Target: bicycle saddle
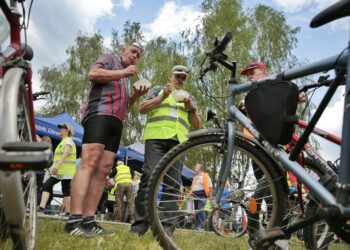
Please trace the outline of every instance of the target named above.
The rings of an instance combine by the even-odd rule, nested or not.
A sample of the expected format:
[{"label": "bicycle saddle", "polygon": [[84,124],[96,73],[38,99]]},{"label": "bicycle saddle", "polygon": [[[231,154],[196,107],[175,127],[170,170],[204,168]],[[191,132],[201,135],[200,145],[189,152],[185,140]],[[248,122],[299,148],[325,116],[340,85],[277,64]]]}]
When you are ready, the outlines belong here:
[{"label": "bicycle saddle", "polygon": [[329,7],[318,14],[311,20],[310,25],[311,28],[316,28],[335,20],[350,15],[350,0],[342,0],[338,2],[337,2]]}]

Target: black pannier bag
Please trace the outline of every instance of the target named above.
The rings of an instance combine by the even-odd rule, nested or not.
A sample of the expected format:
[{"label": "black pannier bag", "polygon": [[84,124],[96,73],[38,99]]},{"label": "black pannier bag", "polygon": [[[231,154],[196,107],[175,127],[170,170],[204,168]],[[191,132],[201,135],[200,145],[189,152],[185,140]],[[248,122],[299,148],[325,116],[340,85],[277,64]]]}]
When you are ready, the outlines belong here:
[{"label": "black pannier bag", "polygon": [[298,88],[294,83],[287,81],[275,80],[271,80],[271,84],[265,85],[252,90],[248,93],[245,99],[245,106],[248,115],[258,130],[268,142],[275,146],[278,144],[284,145],[290,142],[295,128],[294,124],[297,120],[296,112],[297,108],[299,95]]}]

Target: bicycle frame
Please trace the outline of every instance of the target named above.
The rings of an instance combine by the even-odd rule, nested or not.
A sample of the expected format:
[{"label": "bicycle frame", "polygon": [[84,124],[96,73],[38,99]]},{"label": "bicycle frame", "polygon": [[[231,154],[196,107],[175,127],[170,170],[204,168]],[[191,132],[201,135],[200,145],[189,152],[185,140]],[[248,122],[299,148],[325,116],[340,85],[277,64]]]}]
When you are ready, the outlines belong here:
[{"label": "bicycle frame", "polygon": [[[0,7],[7,19],[10,25],[10,44],[0,55],[0,63],[8,63],[9,69],[13,68],[15,64],[11,64],[11,60],[13,60],[16,58],[22,57],[25,51],[26,45],[24,47],[21,43],[21,31],[20,22],[21,14],[17,10],[16,5],[16,1],[11,0],[11,6],[7,5],[6,1],[0,1]],[[22,65],[26,72],[26,80],[27,90],[29,101],[29,110],[31,130],[32,137],[33,141],[36,141],[35,118],[34,114],[34,110],[32,90],[32,70],[29,63],[25,63],[27,64]],[[3,78],[8,70],[8,69],[4,68],[0,68],[0,78]]]},{"label": "bicycle frame", "polygon": [[[343,164],[349,162],[350,156],[344,152],[347,146],[343,141],[342,149],[340,171],[340,176],[337,185],[339,189],[336,197],[307,173],[291,156],[298,155],[303,148],[309,135],[314,129],[317,122],[320,116],[328,104],[337,86],[336,78],[328,90],[315,114],[312,118],[309,125],[305,127],[305,131],[298,141],[290,157],[282,148],[274,147],[261,136],[252,123],[240,110],[233,105],[235,102],[235,95],[249,91],[259,86],[268,85],[271,80],[280,79],[278,75],[273,75],[257,81],[244,83],[239,85],[230,84],[230,90],[232,94],[228,99],[229,114],[228,123],[228,144],[227,146],[228,152],[222,166],[223,170],[219,173],[221,178],[225,176],[225,171],[228,172],[230,160],[233,154],[235,133],[234,122],[236,120],[246,128],[265,148],[273,157],[279,161],[284,169],[290,171],[304,184],[309,188],[312,194],[322,202],[324,206],[333,206],[335,207],[344,206],[343,211],[345,216],[350,216],[350,209],[347,205],[347,194],[346,188],[350,182],[350,171]],[[334,69],[334,65],[341,67],[345,67],[349,58],[347,52],[339,57],[338,55],[292,70],[283,72],[283,80],[291,80],[317,73]],[[350,138],[349,131],[344,132],[344,128],[350,125],[350,121],[344,120],[343,129],[343,138]],[[225,178],[218,184],[219,191],[226,180]],[[348,79],[346,87],[348,92],[350,80],[348,75]],[[346,101],[346,105],[350,104],[349,97]],[[337,139],[330,136],[326,136],[332,140]],[[316,133],[322,134],[321,131],[316,129]],[[350,119],[345,116],[344,119]],[[218,193],[220,198],[221,192]],[[306,125],[301,123],[301,126]]]},{"label": "bicycle frame", "polygon": [[[303,146],[303,152],[305,152],[313,161],[319,165],[323,166],[323,169],[327,170],[329,167],[327,161],[313,149],[314,148],[307,143]],[[312,133],[317,135],[323,138],[340,146],[341,144],[341,138],[325,131],[315,127]],[[297,144],[300,139],[296,134],[293,134],[291,141],[289,144],[293,147]],[[297,126],[305,129],[308,127],[308,123],[304,121],[300,120],[298,120],[296,124]],[[337,175],[335,175],[333,171],[328,171],[328,174],[330,174],[330,176],[337,177]],[[301,164],[303,163],[298,160],[300,165],[303,165]]]}]

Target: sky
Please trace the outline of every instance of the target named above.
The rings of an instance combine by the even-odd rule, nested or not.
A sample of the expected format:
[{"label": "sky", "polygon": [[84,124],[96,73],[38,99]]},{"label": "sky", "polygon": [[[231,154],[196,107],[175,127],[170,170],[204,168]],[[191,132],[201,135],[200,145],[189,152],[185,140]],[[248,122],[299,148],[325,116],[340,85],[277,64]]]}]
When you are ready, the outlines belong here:
[{"label": "sky", "polygon": [[[195,0],[99,0],[52,0],[48,1],[34,0],[28,32],[28,43],[34,48],[34,58],[32,62],[34,74],[34,90],[39,91],[40,81],[37,71],[44,66],[60,65],[66,58],[66,49],[73,44],[78,32],[88,33],[99,32],[104,36],[106,44],[109,44],[112,28],[122,33],[123,24],[127,21],[140,22],[142,30],[147,40],[159,36],[167,38],[176,38],[182,30],[189,28],[193,29],[198,22],[198,18],[201,14],[201,0]],[[314,61],[340,53],[346,47],[349,36],[349,19],[345,18],[326,25],[318,29],[309,29],[309,22],[314,15],[335,1],[331,0],[245,0],[244,4],[245,8],[251,8],[259,4],[264,4],[272,7],[284,13],[288,24],[295,28],[300,26],[301,30],[297,36],[298,40],[298,47],[292,52],[301,60]],[[318,124],[320,128],[341,136],[342,100],[344,92],[341,88],[332,101],[323,118]],[[328,159],[336,160],[338,147],[322,143],[322,151]],[[316,95],[316,102],[322,93]],[[223,33],[217,36],[222,37]],[[27,4],[31,1],[27,0]]]}]

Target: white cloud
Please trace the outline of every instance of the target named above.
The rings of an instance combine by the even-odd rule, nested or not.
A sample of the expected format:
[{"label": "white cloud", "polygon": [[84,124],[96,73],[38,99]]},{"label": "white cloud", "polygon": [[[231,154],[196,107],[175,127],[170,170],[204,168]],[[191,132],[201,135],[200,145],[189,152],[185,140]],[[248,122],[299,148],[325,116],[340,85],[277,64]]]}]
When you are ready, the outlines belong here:
[{"label": "white cloud", "polygon": [[310,0],[273,0],[274,3],[283,8],[284,11],[289,12],[295,12],[299,11],[308,6],[314,1]]},{"label": "white cloud", "polygon": [[41,67],[55,65],[62,63],[66,56],[65,52],[68,46],[73,45],[78,32],[89,33],[93,32],[97,19],[103,16],[113,16],[113,4],[111,0],[78,0],[74,1],[68,0],[52,0],[48,1],[35,1],[33,5],[28,33],[28,44],[32,46],[34,51],[33,68],[34,90],[39,89],[39,79],[37,72]]},{"label": "white cloud", "polygon": [[131,0],[121,0],[120,4],[123,8],[127,10],[133,5],[133,1]]},{"label": "white cloud", "polygon": [[[316,126],[321,129],[322,129],[339,137],[341,137],[344,106],[344,96],[345,90],[343,87],[342,90],[336,93],[340,95],[336,97],[337,99],[333,106],[327,108],[322,116]],[[334,161],[339,158],[340,154],[340,147],[333,143],[329,142],[324,139],[320,138],[321,154],[326,160],[330,160]]]},{"label": "white cloud", "polygon": [[177,5],[177,2],[171,1],[165,3],[161,8],[157,17],[153,22],[144,26],[146,31],[145,34],[146,39],[150,39],[154,37],[160,36],[165,37],[175,37],[180,34],[181,31],[188,29],[193,30],[199,23],[199,17],[201,16],[201,12],[197,11],[193,6],[189,5]]},{"label": "white cloud", "polygon": [[316,9],[318,10],[322,10],[328,7],[339,0],[314,0],[314,4],[316,5]]},{"label": "white cloud", "polygon": [[326,108],[326,109],[319,121],[317,125],[320,128],[334,134],[338,136],[341,136],[341,127],[343,118],[344,104],[344,94],[345,90],[344,87],[340,93],[339,97],[336,98],[339,99],[335,102],[333,106]]},{"label": "white cloud", "polygon": [[297,12],[302,10],[308,7],[312,6],[315,11],[319,11],[324,9],[336,2],[338,0],[273,0],[274,3],[278,6],[282,7],[285,12]]}]

